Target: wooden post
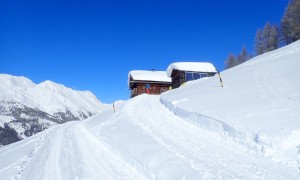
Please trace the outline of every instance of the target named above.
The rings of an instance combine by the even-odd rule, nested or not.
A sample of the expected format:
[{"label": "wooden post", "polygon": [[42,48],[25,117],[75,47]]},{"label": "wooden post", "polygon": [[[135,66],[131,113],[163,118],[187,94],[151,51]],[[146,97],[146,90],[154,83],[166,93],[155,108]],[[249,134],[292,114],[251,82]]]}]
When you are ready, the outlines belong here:
[{"label": "wooden post", "polygon": [[217,71],[220,81],[221,87],[223,87],[223,84],[221,76],[219,71]]}]

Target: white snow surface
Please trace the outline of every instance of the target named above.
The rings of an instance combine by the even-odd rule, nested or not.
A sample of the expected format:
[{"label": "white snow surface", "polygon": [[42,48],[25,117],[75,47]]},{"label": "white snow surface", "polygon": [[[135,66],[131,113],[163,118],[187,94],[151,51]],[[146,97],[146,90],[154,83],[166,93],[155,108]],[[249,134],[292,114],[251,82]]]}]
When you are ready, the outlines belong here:
[{"label": "white snow surface", "polygon": [[300,176],[300,171],[295,167],[288,167],[267,157],[261,152],[250,149],[226,136],[222,136],[212,131],[206,130],[190,123],[176,115],[160,103],[159,96],[151,95],[141,95],[130,100],[115,114],[110,110],[83,121],[77,121],[55,126],[22,141],[0,148],[0,178],[5,179],[51,179],[55,180],[66,179],[171,179],[296,179]]},{"label": "white snow surface", "polygon": [[130,81],[130,75],[133,79],[134,80],[150,81],[167,82],[171,82],[171,78],[168,77],[165,71],[158,71],[152,70],[154,71],[138,70],[133,70],[129,72],[128,77],[128,81]]},{"label": "white snow surface", "polygon": [[189,82],[184,86],[167,92],[160,96],[143,94],[129,100],[118,107],[116,113],[111,109],[83,121],[73,121],[53,127],[26,139],[0,148],[0,179],[51,179],[56,180],[65,179],[198,179],[299,179],[300,175],[299,164],[300,141],[299,108],[300,86],[297,80],[297,71],[299,69],[300,41],[286,47],[255,58],[239,66],[223,72],[222,76],[225,87],[220,87],[217,76]]},{"label": "white snow surface", "polygon": [[14,118],[10,116],[6,116],[0,115],[0,127],[4,127],[4,124],[13,120]]},{"label": "white snow surface", "polygon": [[177,62],[170,64],[167,69],[167,73],[168,77],[171,77],[172,72],[174,69],[184,71],[202,72],[217,72],[216,69],[211,63],[207,62]]},{"label": "white snow surface", "polygon": [[[167,107],[178,115],[203,128],[225,133],[228,133],[235,138],[237,131],[247,137],[251,137],[261,145],[261,150],[265,152],[268,156],[272,156],[275,160],[283,162],[292,166],[300,165],[300,85],[299,77],[300,63],[299,59],[300,55],[300,40],[294,43],[277,50],[262,55],[254,58],[240,65],[222,72],[221,75],[225,88],[221,88],[218,76],[211,77],[189,82],[186,85],[162,95],[161,100]],[[206,121],[201,117],[207,117]]]},{"label": "white snow surface", "polygon": [[65,86],[48,80],[38,84],[33,83],[32,81],[27,78],[18,76],[13,76],[5,74],[0,74],[0,100],[9,101],[15,101],[33,108],[37,108],[47,113],[52,114],[58,112],[63,112],[67,110],[78,117],[80,117],[79,111],[86,114],[91,113],[98,113],[103,111],[107,109],[107,105],[104,104],[99,101],[94,94],[89,91],[76,91],[66,87]]}]

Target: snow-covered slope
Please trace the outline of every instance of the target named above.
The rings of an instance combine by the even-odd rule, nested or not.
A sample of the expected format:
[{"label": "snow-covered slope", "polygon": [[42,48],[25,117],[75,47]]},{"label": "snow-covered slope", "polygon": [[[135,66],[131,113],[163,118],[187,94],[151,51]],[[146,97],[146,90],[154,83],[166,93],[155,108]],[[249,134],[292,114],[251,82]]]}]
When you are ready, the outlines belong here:
[{"label": "snow-covered slope", "polygon": [[26,139],[0,148],[0,178],[5,179],[131,179],[256,179],[299,179],[300,175],[298,157],[299,159],[299,94],[300,90],[296,80],[299,63],[296,59],[300,56],[300,41],[281,49],[261,56],[235,68],[222,72],[225,88],[220,87],[217,77],[202,79],[189,83],[178,89],[170,91],[160,96],[154,95],[141,95],[129,100],[118,107],[115,114],[112,109],[82,121],[70,122],[53,127]]},{"label": "snow-covered slope", "polygon": [[233,137],[242,136],[250,137],[259,144],[261,149],[266,155],[271,156],[276,160],[286,163],[292,166],[300,165],[300,83],[299,79],[300,63],[300,40],[294,43],[277,50],[262,55],[254,58],[240,65],[222,72],[221,74],[225,87],[221,88],[218,76],[210,78],[206,78],[191,82],[175,90],[165,93],[161,98],[161,102],[178,115],[199,126],[208,129],[228,134]]},{"label": "snow-covered slope", "polygon": [[5,143],[1,141],[8,135],[5,135],[5,129],[14,130],[18,132],[20,138],[24,138],[55,124],[73,120],[81,120],[103,111],[109,107],[102,103],[89,91],[76,91],[59,84],[50,81],[46,81],[39,84],[36,84],[27,78],[8,75],[6,74],[0,74],[0,125],[1,129],[0,138],[0,144],[7,144],[9,140]]}]

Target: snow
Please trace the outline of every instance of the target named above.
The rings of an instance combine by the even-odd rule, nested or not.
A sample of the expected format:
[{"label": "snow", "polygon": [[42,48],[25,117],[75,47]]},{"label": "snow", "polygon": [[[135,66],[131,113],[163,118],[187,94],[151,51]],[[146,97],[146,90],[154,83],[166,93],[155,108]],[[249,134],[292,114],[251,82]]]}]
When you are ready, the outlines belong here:
[{"label": "snow", "polygon": [[55,126],[36,135],[19,142],[0,148],[0,176],[4,179],[297,179],[300,174],[298,168],[291,168],[275,162],[260,152],[253,151],[229,138],[198,127],[177,116],[160,102],[159,96],[151,95],[142,95],[130,100],[114,114],[112,110],[107,111],[86,120],[66,123],[62,125]]},{"label": "snow", "polygon": [[300,56],[300,41],[288,46],[255,58],[238,66],[221,73],[225,87],[221,88],[217,77],[205,78],[189,82],[184,86],[164,93],[160,96],[143,94],[124,102],[120,103],[115,113],[110,109],[83,121],[75,121],[55,126],[26,139],[0,148],[0,179],[173,179],[296,179],[300,178],[300,125],[299,121],[300,105],[300,85],[297,80],[297,75],[300,63],[298,60]]},{"label": "snow", "polygon": [[177,62],[170,64],[167,69],[167,73],[168,77],[171,77],[172,72],[174,69],[184,71],[201,72],[217,72],[215,68],[211,63],[207,62]]},{"label": "snow", "polygon": [[167,82],[171,82],[171,78],[168,77],[165,71],[154,71],[137,70],[132,70],[134,71],[130,71],[128,75],[128,84],[130,80],[130,78],[131,76],[133,80],[150,81]]},{"label": "snow", "polygon": [[[267,154],[277,160],[281,158],[281,162],[295,166],[300,166],[298,148],[300,144],[300,138],[298,135],[300,132],[300,85],[298,77],[300,66],[300,40],[290,45],[269,53],[264,54],[242,64],[221,73],[225,88],[220,87],[218,76],[202,79],[187,83],[186,85],[162,95],[161,100],[167,107],[178,115],[204,128],[209,129],[216,128],[215,123],[221,124],[224,127],[222,133],[226,132],[234,137],[236,132],[242,132],[245,136],[259,141],[262,151],[266,151]],[[208,117],[205,122],[202,117]],[[225,128],[230,126],[230,130]],[[282,147],[278,147],[279,143]],[[280,154],[280,158],[276,154]]]},{"label": "snow", "polygon": [[13,76],[5,74],[0,74],[0,82],[4,85],[0,87],[0,100],[7,101],[15,101],[33,108],[37,108],[47,113],[52,114],[59,112],[69,111],[78,117],[80,117],[80,112],[87,114],[90,113],[98,113],[107,109],[107,105],[103,104],[97,99],[95,95],[88,91],[76,91],[66,87],[63,85],[55,83],[51,81],[46,81],[39,84],[36,84],[27,78],[23,77]]},{"label": "snow", "polygon": [[10,123],[9,126],[10,128],[14,129],[15,132],[17,132],[18,136],[23,139],[26,138],[25,133],[24,135],[25,128],[21,125],[23,124],[15,123]]},{"label": "snow", "polygon": [[6,116],[0,115],[0,127],[4,127],[4,124],[13,120],[14,118],[10,116]]}]

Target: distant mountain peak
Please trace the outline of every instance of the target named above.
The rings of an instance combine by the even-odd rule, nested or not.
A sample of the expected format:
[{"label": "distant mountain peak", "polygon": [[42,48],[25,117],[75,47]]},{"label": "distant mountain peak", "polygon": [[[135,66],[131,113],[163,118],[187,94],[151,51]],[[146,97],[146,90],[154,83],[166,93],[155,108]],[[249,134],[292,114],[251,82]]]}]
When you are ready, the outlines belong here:
[{"label": "distant mountain peak", "polygon": [[[14,76],[6,74],[0,74],[0,127],[4,126],[1,122],[6,122],[6,127],[12,127],[10,128],[18,127],[19,131],[20,137],[24,137],[24,133],[30,129],[32,123],[38,124],[44,120],[47,120],[46,125],[40,125],[44,128],[36,128],[40,131],[51,125],[74,120],[81,120],[101,112],[107,109],[109,105],[103,104],[91,91],[77,91],[55,82],[47,80],[38,84],[33,83],[30,79],[22,76]],[[1,116],[8,116],[13,120],[8,122],[1,120]],[[33,134],[37,132],[32,132],[28,134]],[[0,143],[1,145],[1,138]]]},{"label": "distant mountain peak", "polygon": [[4,84],[3,85],[2,87],[7,86],[13,86],[25,88],[31,87],[36,85],[29,79],[23,76],[14,76],[7,74],[0,74],[0,82]]}]

